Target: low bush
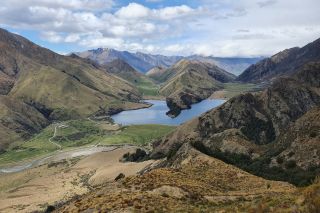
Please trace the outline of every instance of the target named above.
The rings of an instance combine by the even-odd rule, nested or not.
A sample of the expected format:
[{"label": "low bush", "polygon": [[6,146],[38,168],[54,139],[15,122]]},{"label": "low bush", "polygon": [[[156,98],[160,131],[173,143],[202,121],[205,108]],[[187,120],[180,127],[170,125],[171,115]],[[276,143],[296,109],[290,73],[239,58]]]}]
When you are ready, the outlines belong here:
[{"label": "low bush", "polygon": [[149,159],[149,158],[146,152],[143,150],[139,148],[135,150],[137,151],[133,153],[127,153],[123,155],[123,159],[126,161],[133,162],[139,162],[144,161]]}]

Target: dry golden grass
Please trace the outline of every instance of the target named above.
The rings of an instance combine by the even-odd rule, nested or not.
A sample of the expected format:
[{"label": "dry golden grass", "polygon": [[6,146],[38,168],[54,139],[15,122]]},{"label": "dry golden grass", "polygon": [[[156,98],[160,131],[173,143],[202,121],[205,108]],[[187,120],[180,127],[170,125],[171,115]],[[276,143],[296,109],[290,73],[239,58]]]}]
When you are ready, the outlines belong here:
[{"label": "dry golden grass", "polygon": [[[270,181],[254,176],[213,158],[204,155],[192,149],[187,157],[180,162],[181,167],[171,168],[158,168],[139,176],[133,176],[126,178],[118,183],[108,184],[101,189],[90,193],[57,210],[57,212],[80,212],[89,209],[93,211],[99,211],[106,212],[110,211],[121,212],[197,212],[232,212],[239,210],[244,206],[258,201],[264,197],[282,197],[289,193],[293,193],[296,189],[292,185],[281,182]],[[248,205],[246,209],[250,209]]]}]

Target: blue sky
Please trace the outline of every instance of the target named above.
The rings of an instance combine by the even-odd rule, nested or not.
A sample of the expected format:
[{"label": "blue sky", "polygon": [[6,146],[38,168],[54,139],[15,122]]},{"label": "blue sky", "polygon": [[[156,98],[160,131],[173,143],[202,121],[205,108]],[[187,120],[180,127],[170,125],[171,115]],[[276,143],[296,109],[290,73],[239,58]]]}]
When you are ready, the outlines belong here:
[{"label": "blue sky", "polygon": [[271,55],[286,48],[297,46],[302,46],[320,37],[320,0],[314,0],[184,0],[142,0],[136,1],[126,0],[25,0],[8,0],[2,2],[0,6],[0,27],[24,36],[40,45],[62,54],[101,47],[132,51],[132,52],[141,51],[155,54],[176,55],[185,55],[196,54],[220,56],[264,56]]}]

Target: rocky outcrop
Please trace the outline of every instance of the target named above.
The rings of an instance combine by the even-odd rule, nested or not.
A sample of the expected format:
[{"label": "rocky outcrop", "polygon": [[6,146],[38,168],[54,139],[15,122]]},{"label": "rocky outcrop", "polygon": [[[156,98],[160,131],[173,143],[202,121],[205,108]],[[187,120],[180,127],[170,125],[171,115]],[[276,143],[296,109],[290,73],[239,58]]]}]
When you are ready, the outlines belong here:
[{"label": "rocky outcrop", "polygon": [[305,170],[311,169],[315,169],[320,167],[320,107],[315,107],[299,118],[284,131],[280,135],[276,142],[280,149],[280,153],[272,157],[272,162],[271,160],[270,166],[276,166],[284,168],[292,166],[296,166],[304,169]]}]

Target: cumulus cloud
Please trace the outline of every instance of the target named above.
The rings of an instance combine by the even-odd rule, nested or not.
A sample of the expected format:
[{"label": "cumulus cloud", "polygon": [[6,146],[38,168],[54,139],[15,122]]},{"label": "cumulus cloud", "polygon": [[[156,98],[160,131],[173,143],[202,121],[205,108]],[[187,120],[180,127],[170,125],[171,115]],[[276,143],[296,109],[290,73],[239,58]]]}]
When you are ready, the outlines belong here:
[{"label": "cumulus cloud", "polygon": [[269,55],[285,48],[305,44],[317,38],[320,34],[320,14],[317,10],[320,6],[319,0],[261,0],[257,1],[247,0],[228,1],[224,0],[191,0],[196,6],[191,6],[186,3],[180,5],[168,6],[164,0],[145,0],[145,2],[161,2],[161,6],[152,9],[141,3],[132,2],[126,5],[122,5],[114,0],[19,0],[10,0],[1,2],[0,9],[0,26],[18,30],[32,30],[38,32],[41,39],[54,43],[72,43],[82,48],[107,47],[133,51],[142,51],[154,53],[186,55],[187,54],[196,54],[226,56]]}]

